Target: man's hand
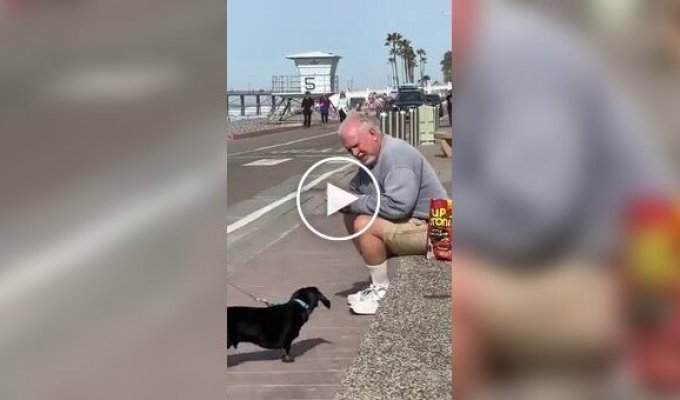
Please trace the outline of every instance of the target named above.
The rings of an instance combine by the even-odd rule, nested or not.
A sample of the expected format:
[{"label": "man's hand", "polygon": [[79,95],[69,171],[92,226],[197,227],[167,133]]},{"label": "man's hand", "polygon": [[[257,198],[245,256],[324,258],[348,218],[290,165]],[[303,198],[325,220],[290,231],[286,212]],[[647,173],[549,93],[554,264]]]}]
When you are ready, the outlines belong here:
[{"label": "man's hand", "polygon": [[[350,205],[348,205],[344,207],[341,209],[337,211],[340,213],[341,213],[345,214],[350,212]],[[328,197],[327,194],[324,193],[323,196],[324,200],[327,204],[328,201]]]}]

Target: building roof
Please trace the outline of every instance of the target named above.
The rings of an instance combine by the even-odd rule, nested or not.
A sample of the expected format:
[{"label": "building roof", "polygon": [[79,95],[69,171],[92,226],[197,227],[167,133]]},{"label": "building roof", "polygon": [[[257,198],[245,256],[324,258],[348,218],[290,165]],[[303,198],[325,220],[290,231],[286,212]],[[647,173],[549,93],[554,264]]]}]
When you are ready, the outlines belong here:
[{"label": "building roof", "polygon": [[313,52],[309,52],[296,54],[286,56],[287,59],[314,58],[341,58],[340,56],[332,54],[333,53],[327,53],[319,51],[311,51]]}]

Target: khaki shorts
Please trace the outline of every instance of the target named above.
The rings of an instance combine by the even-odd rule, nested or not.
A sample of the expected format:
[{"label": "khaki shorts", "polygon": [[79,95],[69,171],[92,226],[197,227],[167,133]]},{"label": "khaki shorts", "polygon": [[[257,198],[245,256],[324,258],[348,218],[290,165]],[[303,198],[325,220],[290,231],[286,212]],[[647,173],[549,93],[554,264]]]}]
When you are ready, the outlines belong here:
[{"label": "khaki shorts", "polygon": [[601,352],[610,349],[620,339],[621,327],[615,302],[616,287],[611,275],[592,266],[565,264],[550,270],[523,276],[486,268],[478,268],[474,273],[478,284],[475,288],[477,299],[477,315],[484,335],[497,351],[516,360],[558,357],[577,357]]},{"label": "khaki shorts", "polygon": [[397,223],[388,223],[384,233],[384,241],[389,251],[395,256],[412,255],[425,255],[427,247],[427,220],[411,219],[409,221]]}]

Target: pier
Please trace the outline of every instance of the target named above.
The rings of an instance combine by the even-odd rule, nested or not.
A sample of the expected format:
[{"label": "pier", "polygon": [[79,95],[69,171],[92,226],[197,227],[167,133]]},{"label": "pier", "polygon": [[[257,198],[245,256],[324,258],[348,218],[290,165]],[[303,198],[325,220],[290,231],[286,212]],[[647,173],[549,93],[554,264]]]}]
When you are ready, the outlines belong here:
[{"label": "pier", "polygon": [[[227,90],[227,115],[230,116],[229,109],[235,106],[240,108],[239,116],[244,117],[248,115],[261,116],[263,107],[262,98],[266,98],[269,105],[268,119],[272,121],[276,119],[283,121],[299,113],[299,104],[307,91],[315,100],[324,95],[331,95],[336,93],[339,86],[339,78],[335,73],[340,56],[318,51],[290,55],[286,57],[294,62],[298,75],[272,75],[272,81],[271,90]],[[247,102],[247,97],[254,97],[255,102]],[[251,112],[247,113],[247,108],[251,108]],[[256,113],[252,113],[253,106]]]},{"label": "pier", "polygon": [[227,115],[229,115],[229,109],[232,102],[231,99],[235,98],[239,98],[238,104],[240,108],[240,116],[246,116],[246,110],[247,104],[253,104],[245,102],[247,97],[255,98],[256,115],[258,116],[262,115],[262,103],[263,97],[272,100],[269,104],[273,107],[276,102],[276,97],[271,90],[227,90]]}]

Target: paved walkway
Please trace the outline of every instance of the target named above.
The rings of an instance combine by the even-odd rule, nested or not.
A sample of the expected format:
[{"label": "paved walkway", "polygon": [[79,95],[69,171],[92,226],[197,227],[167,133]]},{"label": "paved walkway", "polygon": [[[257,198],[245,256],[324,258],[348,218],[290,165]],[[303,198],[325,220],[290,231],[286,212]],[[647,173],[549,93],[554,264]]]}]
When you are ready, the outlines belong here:
[{"label": "paved walkway", "polygon": [[[230,400],[285,399],[331,399],[336,392],[344,372],[357,354],[359,345],[373,317],[351,315],[346,305],[346,295],[367,284],[367,276],[361,260],[350,242],[331,242],[319,238],[301,226],[229,277],[231,282],[258,296],[277,301],[287,300],[296,289],[306,286],[317,286],[328,297],[332,304],[330,311],[322,306],[316,309],[293,346],[292,352],[296,357],[296,363],[287,364],[280,362],[280,352],[265,350],[250,344],[239,345],[238,350],[228,349],[227,395]],[[227,305],[246,305],[259,306],[254,301],[236,290],[227,289]],[[342,222],[339,217],[313,223],[333,235],[342,235]]]},{"label": "paved walkway", "polygon": [[[317,237],[301,225],[265,251],[249,261],[228,277],[229,281],[250,292],[273,301],[286,301],[296,289],[306,286],[316,286],[331,300],[332,306],[329,311],[322,306],[316,309],[293,346],[292,353],[297,358],[294,364],[281,363],[279,350],[266,350],[250,344],[241,344],[237,350],[229,349],[227,359],[227,398],[231,400],[254,400],[333,399],[352,364],[359,354],[359,349],[374,317],[352,315],[346,305],[346,295],[356,291],[369,282],[361,260],[351,243],[346,241],[332,242]],[[451,175],[451,161],[441,156],[439,145],[424,146],[421,150],[432,164],[446,187],[450,189]],[[321,217],[312,223],[321,230],[332,235],[343,235],[344,230],[340,215],[331,218]],[[229,288],[227,292],[227,305],[261,306],[237,290]],[[390,260],[390,276],[395,276],[398,260]]]},{"label": "paved walkway", "polygon": [[450,400],[452,395],[451,344],[451,263],[445,261],[425,260],[419,256],[399,258],[399,267],[393,276],[389,295],[381,302],[381,312],[377,313],[362,342],[358,356],[352,363],[343,379],[335,400]]}]

